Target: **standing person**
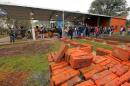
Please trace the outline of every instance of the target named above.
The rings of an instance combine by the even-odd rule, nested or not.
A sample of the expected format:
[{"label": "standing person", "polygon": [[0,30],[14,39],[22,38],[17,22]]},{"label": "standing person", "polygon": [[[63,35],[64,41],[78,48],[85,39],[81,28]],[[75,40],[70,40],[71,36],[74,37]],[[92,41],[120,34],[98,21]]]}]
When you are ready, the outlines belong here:
[{"label": "standing person", "polygon": [[128,35],[130,35],[130,25],[128,28]]},{"label": "standing person", "polygon": [[39,32],[39,27],[37,25],[35,29],[36,38],[38,38]]},{"label": "standing person", "polygon": [[68,29],[69,28],[65,27],[64,32],[64,36],[67,37],[68,35]]},{"label": "standing person", "polygon": [[99,34],[99,27],[95,27],[95,31],[96,37],[97,38]]},{"label": "standing person", "polygon": [[15,32],[14,28],[9,28],[10,30],[9,34],[10,38],[10,43],[14,43],[15,41]]},{"label": "standing person", "polygon": [[121,25],[120,31],[120,35],[122,35],[123,29],[123,27]]},{"label": "standing person", "polygon": [[44,39],[44,27],[41,27],[40,32],[41,39]]},{"label": "standing person", "polygon": [[126,29],[127,28],[123,27],[122,36],[125,36]]},{"label": "standing person", "polygon": [[25,31],[22,25],[20,28],[21,29],[21,33],[20,33],[22,38],[26,37],[25,36],[26,30]]},{"label": "standing person", "polygon": [[61,39],[62,37],[62,30],[60,26],[58,28],[58,32],[60,36]]},{"label": "standing person", "polygon": [[108,27],[108,33],[110,37],[112,34],[111,27]]},{"label": "standing person", "polygon": [[86,24],[86,28],[85,33],[87,37],[88,35],[88,26]]},{"label": "standing person", "polygon": [[77,28],[78,27],[74,26],[74,30],[73,33],[74,37],[77,37]]},{"label": "standing person", "polygon": [[79,31],[79,37],[83,36],[82,35],[82,28],[83,30],[82,25],[80,25],[78,29]]},{"label": "standing person", "polygon": [[114,32],[114,27],[112,25],[111,30],[112,35]]},{"label": "standing person", "polygon": [[73,29],[70,25],[68,33],[71,37],[72,40],[73,38]]}]

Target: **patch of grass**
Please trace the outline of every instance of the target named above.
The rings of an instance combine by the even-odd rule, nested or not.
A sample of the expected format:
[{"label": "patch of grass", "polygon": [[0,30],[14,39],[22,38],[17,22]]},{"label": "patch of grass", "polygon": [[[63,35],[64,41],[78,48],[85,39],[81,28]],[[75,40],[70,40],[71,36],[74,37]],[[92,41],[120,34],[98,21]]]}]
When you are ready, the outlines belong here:
[{"label": "patch of grass", "polygon": [[[56,40],[58,41],[52,42],[52,44],[48,46],[50,47],[44,50],[47,52],[41,53],[37,52],[33,54],[25,55],[27,54],[11,56],[6,56],[0,57],[0,71],[2,72],[6,71],[9,72],[24,71],[28,71],[32,73],[28,78],[26,81],[27,86],[50,86],[48,85],[49,75],[48,69],[49,65],[48,67],[49,62],[48,64],[47,54],[51,52],[53,52],[59,50],[62,43],[63,42]],[[42,46],[46,46],[44,42],[43,40],[43,43],[40,43],[44,45]],[[8,47],[6,46],[5,46],[6,48]],[[16,45],[19,46],[21,45]]]},{"label": "patch of grass", "polygon": [[103,44],[101,43],[96,42],[88,40],[82,39],[77,39],[79,40],[75,40],[81,43],[87,43],[93,45],[94,50],[95,52],[97,48],[102,48],[110,50],[112,50],[112,46]]},{"label": "patch of grass", "polygon": [[48,62],[46,56],[47,55],[37,54],[36,55],[28,56],[20,56],[20,55],[9,57],[1,57],[0,60],[1,65],[2,63],[5,64],[0,67],[0,71],[26,71],[37,72],[41,71],[48,70]]}]

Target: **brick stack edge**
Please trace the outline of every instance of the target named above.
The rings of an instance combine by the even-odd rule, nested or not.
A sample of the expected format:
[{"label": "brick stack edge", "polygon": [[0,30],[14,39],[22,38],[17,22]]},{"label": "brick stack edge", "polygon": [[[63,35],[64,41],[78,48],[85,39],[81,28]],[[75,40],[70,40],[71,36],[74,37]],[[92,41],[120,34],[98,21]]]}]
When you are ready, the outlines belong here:
[{"label": "brick stack edge", "polygon": [[[50,72],[50,86],[130,86],[130,61],[129,63],[130,54],[128,49],[124,49],[116,47],[114,47],[112,51],[101,48],[99,48],[96,50],[97,54],[95,55],[93,55],[92,50],[93,50],[93,46],[89,44],[80,44],[75,42],[77,41],[72,41],[66,38],[61,40],[63,41],[68,44],[68,43],[74,47],[70,48],[67,48],[69,47],[65,44],[62,45],[60,50],[56,52],[52,52],[48,55],[48,59]],[[100,41],[102,40],[97,40]],[[69,41],[66,41],[67,40]]]}]

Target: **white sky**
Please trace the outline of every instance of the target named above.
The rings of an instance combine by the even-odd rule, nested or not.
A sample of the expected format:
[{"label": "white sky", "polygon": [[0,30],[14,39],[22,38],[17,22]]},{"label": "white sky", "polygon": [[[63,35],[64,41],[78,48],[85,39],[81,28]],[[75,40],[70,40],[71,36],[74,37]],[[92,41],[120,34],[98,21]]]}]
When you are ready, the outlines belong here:
[{"label": "white sky", "polygon": [[[89,10],[91,3],[95,0],[0,0],[0,3],[4,2],[7,3],[9,2],[10,3],[18,5],[16,4],[21,5],[23,5],[35,7],[46,8],[55,9],[64,10],[73,11],[88,12],[88,8]],[[128,4],[129,8],[130,6],[130,0],[127,0]],[[129,17],[130,19],[130,15],[129,13]]]}]

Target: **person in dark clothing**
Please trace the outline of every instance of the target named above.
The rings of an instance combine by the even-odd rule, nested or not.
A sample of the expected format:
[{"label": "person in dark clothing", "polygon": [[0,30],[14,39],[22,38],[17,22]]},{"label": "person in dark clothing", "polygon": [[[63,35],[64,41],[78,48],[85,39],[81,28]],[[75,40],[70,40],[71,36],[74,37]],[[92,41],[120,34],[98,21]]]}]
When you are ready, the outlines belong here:
[{"label": "person in dark clothing", "polygon": [[68,33],[71,37],[72,40],[73,38],[73,31],[74,31],[72,27],[69,27],[69,29]]},{"label": "person in dark clothing", "polygon": [[21,37],[24,38],[25,36],[26,30],[24,30],[23,26],[19,27],[21,28]]},{"label": "person in dark clothing", "polygon": [[89,38],[90,34],[91,28],[88,26],[86,26],[86,36],[88,36]]},{"label": "person in dark clothing", "polygon": [[60,36],[61,39],[62,37],[62,30],[59,26],[58,28],[58,32]]},{"label": "person in dark clothing", "polygon": [[13,43],[15,42],[15,32],[14,28],[9,28],[10,30],[9,34],[10,38],[10,42]]}]

